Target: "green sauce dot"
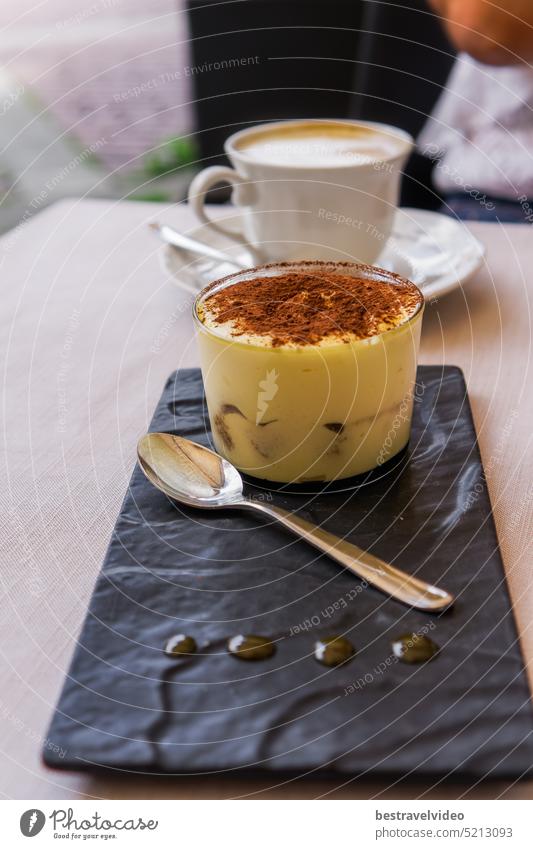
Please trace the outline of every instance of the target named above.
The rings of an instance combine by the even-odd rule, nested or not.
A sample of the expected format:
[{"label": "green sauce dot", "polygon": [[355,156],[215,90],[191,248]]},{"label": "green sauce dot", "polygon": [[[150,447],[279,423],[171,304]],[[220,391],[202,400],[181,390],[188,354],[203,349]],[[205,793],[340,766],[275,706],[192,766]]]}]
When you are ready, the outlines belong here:
[{"label": "green sauce dot", "polygon": [[421,663],[429,660],[438,653],[439,647],[428,637],[415,632],[402,635],[392,642],[392,650],[395,657],[406,663]]},{"label": "green sauce dot", "polygon": [[355,653],[355,649],[351,642],[344,637],[336,636],[329,636],[315,642],[314,656],[317,661],[327,666],[333,667],[346,662],[351,659]]},{"label": "green sauce dot", "polygon": [[254,661],[266,659],[272,656],[275,651],[275,646],[269,639],[263,636],[255,635],[245,635],[239,634],[229,639],[227,645],[228,652],[235,657],[243,660]]},{"label": "green sauce dot", "polygon": [[191,636],[183,634],[179,634],[170,638],[167,642],[164,650],[166,655],[173,657],[185,656],[194,654],[197,650],[197,645],[195,639]]}]

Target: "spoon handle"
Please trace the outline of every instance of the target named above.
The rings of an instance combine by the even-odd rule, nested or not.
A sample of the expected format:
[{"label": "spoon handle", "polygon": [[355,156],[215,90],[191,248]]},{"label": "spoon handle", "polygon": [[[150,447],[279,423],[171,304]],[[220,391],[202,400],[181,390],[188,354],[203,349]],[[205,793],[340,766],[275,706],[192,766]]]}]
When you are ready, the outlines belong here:
[{"label": "spoon handle", "polygon": [[149,225],[152,230],[158,233],[162,241],[179,249],[185,250],[190,253],[209,258],[219,262],[231,264],[241,271],[244,267],[241,263],[233,259],[230,255],[216,249],[205,243],[177,231],[168,225],[161,225],[157,222],[153,222]]},{"label": "spoon handle", "polygon": [[241,501],[239,506],[255,510],[274,518],[290,531],[333,559],[365,581],[405,604],[427,611],[439,611],[453,604],[455,598],[445,591],[408,574],[353,544],[308,522],[300,517],[279,507],[255,501]]}]

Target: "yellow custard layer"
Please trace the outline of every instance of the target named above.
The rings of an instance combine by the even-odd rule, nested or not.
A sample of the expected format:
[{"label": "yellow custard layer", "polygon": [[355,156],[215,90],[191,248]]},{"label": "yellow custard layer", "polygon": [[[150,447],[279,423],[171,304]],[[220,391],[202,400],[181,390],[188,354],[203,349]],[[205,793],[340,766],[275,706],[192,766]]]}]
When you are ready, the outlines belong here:
[{"label": "yellow custard layer", "polygon": [[422,315],[422,310],[408,323],[369,339],[334,344],[275,348],[222,337],[202,327],[198,336],[205,390],[216,449],[242,471],[253,476],[279,482],[327,481],[357,475],[384,463],[404,448],[409,439]]}]

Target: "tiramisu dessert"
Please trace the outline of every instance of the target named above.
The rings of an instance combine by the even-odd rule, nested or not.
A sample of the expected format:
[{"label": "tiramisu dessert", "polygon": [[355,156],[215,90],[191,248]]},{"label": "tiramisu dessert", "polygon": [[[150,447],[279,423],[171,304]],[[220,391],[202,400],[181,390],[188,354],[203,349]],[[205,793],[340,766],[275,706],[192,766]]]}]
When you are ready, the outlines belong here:
[{"label": "tiramisu dessert", "polygon": [[213,283],[199,295],[195,305],[204,386],[216,449],[244,473],[278,482],[328,481],[360,474],[385,462],[405,447],[409,437],[424,296],[414,284],[382,269],[351,263],[301,262],[277,264],[251,269]]}]

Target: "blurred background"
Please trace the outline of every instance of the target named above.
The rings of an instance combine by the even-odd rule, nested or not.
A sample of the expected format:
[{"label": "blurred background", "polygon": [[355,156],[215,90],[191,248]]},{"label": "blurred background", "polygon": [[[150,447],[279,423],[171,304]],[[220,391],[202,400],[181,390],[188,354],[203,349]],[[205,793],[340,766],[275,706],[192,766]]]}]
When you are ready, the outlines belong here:
[{"label": "blurred background", "polygon": [[[192,175],[202,166],[221,162],[223,142],[235,130],[260,121],[297,117],[364,118],[392,123],[416,134],[431,110],[450,71],[454,54],[434,16],[429,15],[424,0],[406,0],[398,6],[365,0],[150,0],[2,0],[0,7],[0,232],[11,228],[62,196],[92,196],[164,201],[184,199]],[[404,185],[403,203],[436,208],[439,199],[429,190],[431,162],[414,155]],[[212,200],[227,200],[227,190],[215,192]]]}]

